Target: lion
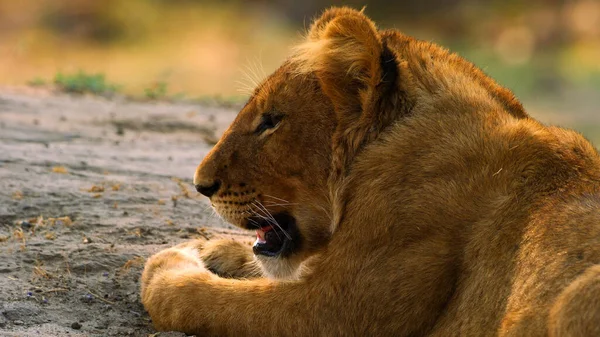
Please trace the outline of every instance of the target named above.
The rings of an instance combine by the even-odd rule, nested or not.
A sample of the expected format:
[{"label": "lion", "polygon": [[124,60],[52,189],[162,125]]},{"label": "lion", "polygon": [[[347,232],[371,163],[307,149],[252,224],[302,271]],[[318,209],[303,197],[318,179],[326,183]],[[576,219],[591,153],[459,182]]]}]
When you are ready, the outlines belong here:
[{"label": "lion", "polygon": [[434,44],[414,39],[394,30],[379,30],[363,12],[347,8],[330,8],[313,22],[306,37],[282,66],[260,84],[227,131],[195,171],[194,184],[225,220],[244,229],[257,231],[253,247],[234,241],[191,241],[160,252],[148,260],[141,278],[141,299],[157,329],[211,336],[577,336],[600,336],[600,157],[592,145],[576,132],[542,124],[530,117],[515,96],[466,60]]}]

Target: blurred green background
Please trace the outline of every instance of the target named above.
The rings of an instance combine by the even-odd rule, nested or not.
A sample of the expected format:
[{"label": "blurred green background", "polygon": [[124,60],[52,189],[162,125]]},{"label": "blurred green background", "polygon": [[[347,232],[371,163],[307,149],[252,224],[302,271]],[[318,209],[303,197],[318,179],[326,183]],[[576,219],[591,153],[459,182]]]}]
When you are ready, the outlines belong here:
[{"label": "blurred green background", "polygon": [[0,0],[0,85],[34,85],[55,84],[64,88],[75,88],[79,85],[100,87],[99,91],[119,91],[125,94],[149,98],[176,97],[192,98],[219,95],[226,97],[243,97],[254,78],[260,78],[273,70],[289,55],[290,47],[301,39],[301,34],[317,14],[330,5],[349,5],[356,8],[367,6],[366,11],[382,28],[396,28],[416,37],[441,44],[471,60],[503,85],[512,89],[534,115],[547,122],[565,124],[576,128],[600,145],[600,0],[478,1],[474,0],[368,1],[263,0],[229,1],[157,0]]}]

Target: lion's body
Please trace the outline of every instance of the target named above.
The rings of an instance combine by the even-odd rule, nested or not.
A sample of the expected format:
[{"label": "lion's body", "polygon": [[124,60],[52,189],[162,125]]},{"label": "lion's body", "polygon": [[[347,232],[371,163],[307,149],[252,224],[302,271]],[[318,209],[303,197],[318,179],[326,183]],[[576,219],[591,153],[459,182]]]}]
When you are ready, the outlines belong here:
[{"label": "lion's body", "polygon": [[[423,322],[421,333],[443,336],[455,335],[470,336],[503,332],[517,336],[544,335],[550,319],[548,313],[558,295],[585,270],[600,262],[600,227],[599,162],[594,149],[577,134],[557,129],[548,129],[529,119],[517,119],[500,112],[498,117],[491,109],[478,115],[427,107],[391,130],[356,158],[346,186],[344,219],[329,246],[334,253],[342,243],[357,237],[361,238],[350,249],[334,255],[338,260],[347,255],[358,263],[352,251],[370,250],[367,259],[362,261],[365,277],[360,279],[362,289],[394,289],[398,293],[408,292],[410,298],[401,300],[388,294],[378,298],[369,292],[358,307],[375,306],[372,310],[389,316],[391,322],[410,325],[419,320]],[[593,335],[599,328],[600,298],[581,293],[582,306],[573,316],[587,333],[574,335]],[[380,335],[403,329],[390,323]],[[597,265],[595,282],[599,283],[600,269]],[[386,321],[373,317],[371,321]]]},{"label": "lion's body", "polygon": [[[203,269],[201,260],[213,271],[222,267],[221,276],[237,270],[218,261],[219,254],[255,266],[248,249],[224,249],[226,242],[202,251],[196,258],[184,248],[173,248],[150,258],[143,275],[142,299],[157,327],[201,334],[247,336],[417,335],[588,336],[600,335],[600,158],[594,148],[576,132],[545,126],[528,117],[516,99],[469,63],[432,44],[414,40],[393,31],[366,33],[373,24],[360,13],[345,9],[327,11],[313,26],[307,44],[298,49],[296,78],[315,73],[321,89],[333,103],[336,119],[329,125],[323,120],[319,130],[336,129],[329,136],[333,145],[313,144],[314,148],[328,147],[322,154],[323,162],[306,168],[310,170],[332,162],[329,178],[313,175],[317,182],[329,185],[331,195],[314,188],[315,198],[329,210],[316,212],[317,206],[292,209],[305,243],[298,263],[280,262],[284,267],[297,266],[298,272],[273,272],[279,260],[259,258],[267,275],[288,275],[289,281],[263,278],[235,280],[221,278]],[[231,151],[226,146],[243,150],[243,145],[230,143],[243,124],[238,120],[197,172],[197,180],[208,179],[207,167],[227,167],[231,162],[217,163],[215,158]],[[295,186],[285,199],[309,204],[304,190]],[[337,45],[336,34],[357,39],[348,51]],[[304,104],[328,107],[321,94],[313,94]],[[251,105],[240,114],[258,114]],[[341,75],[333,68],[351,65]],[[319,241],[312,233],[330,233]],[[386,68],[387,61],[395,63],[395,70]],[[251,267],[247,278],[258,276]],[[386,76],[396,77],[389,85]],[[316,221],[310,223],[310,210]]]}]

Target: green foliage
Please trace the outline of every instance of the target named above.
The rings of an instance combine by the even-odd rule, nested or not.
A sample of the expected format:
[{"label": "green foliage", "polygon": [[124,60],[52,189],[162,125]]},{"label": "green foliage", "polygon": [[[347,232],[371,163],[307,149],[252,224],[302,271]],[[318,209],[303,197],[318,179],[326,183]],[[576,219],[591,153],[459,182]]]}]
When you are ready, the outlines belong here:
[{"label": "green foliage", "polygon": [[193,100],[193,101],[203,105],[224,107],[231,108],[241,108],[248,99],[248,95],[229,95],[225,96],[221,95],[205,95],[197,98]]},{"label": "green foliage", "polygon": [[151,87],[144,89],[144,91],[146,98],[154,100],[158,99],[162,99],[166,98],[167,92],[167,83],[165,82],[155,82]]},{"label": "green foliage", "polygon": [[44,78],[39,77],[35,77],[27,82],[28,85],[36,87],[47,85],[46,80],[42,79]]},{"label": "green foliage", "polygon": [[57,73],[54,79],[54,84],[60,89],[66,92],[83,94],[84,93],[89,93],[99,95],[113,94],[119,90],[119,86],[107,82],[103,74],[89,74],[83,71],[80,71],[74,74],[69,74]]}]

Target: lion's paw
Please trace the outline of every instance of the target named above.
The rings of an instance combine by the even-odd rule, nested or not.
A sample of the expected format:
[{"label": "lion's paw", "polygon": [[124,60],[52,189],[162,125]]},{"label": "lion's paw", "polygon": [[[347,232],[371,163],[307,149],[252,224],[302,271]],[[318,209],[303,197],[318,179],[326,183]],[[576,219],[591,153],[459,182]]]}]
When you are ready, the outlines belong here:
[{"label": "lion's paw", "polygon": [[238,241],[228,240],[212,240],[205,243],[200,253],[200,257],[207,269],[221,277],[243,279],[252,278],[260,277],[260,269],[249,246]]},{"label": "lion's paw", "polygon": [[144,267],[141,280],[143,290],[148,283],[149,284],[154,277],[156,273],[162,270],[167,270],[177,268],[188,267],[205,269],[199,255],[200,249],[203,247],[204,241],[198,240],[194,240],[160,251],[148,259]]}]

